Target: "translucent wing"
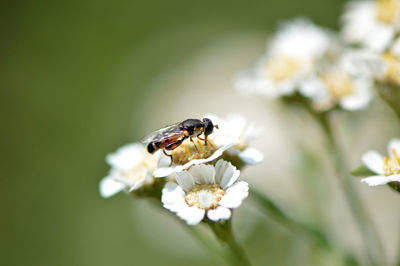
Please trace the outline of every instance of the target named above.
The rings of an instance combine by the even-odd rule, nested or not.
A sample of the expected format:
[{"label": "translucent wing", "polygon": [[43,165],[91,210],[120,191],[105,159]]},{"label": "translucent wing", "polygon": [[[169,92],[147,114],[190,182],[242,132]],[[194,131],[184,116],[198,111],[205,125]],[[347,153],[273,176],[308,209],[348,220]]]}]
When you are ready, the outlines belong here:
[{"label": "translucent wing", "polygon": [[180,123],[176,123],[178,124],[171,125],[165,127],[152,132],[144,136],[141,140],[142,143],[148,143],[152,141],[160,141],[164,140],[168,138],[174,138],[183,135],[182,131],[179,129],[178,125]]}]

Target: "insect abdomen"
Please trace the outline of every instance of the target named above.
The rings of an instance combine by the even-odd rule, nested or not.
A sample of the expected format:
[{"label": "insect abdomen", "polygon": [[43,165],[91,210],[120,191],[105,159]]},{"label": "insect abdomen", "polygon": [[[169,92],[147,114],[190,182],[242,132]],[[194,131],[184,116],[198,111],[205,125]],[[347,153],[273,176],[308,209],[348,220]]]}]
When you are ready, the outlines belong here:
[{"label": "insect abdomen", "polygon": [[154,142],[150,142],[147,146],[147,148],[148,152],[152,154],[153,153],[157,150],[159,149]]}]

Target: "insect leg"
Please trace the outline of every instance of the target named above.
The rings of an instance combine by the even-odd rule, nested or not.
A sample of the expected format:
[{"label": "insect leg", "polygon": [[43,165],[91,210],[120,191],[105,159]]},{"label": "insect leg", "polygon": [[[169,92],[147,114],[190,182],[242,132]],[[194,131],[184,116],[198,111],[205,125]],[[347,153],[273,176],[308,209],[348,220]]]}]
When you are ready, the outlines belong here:
[{"label": "insect leg", "polygon": [[193,144],[197,152],[197,153],[201,154],[200,153],[195,143],[191,137],[190,136],[190,140]]},{"label": "insect leg", "polygon": [[214,146],[211,144],[212,143],[207,141],[207,135],[204,139],[200,137],[201,134],[197,136],[197,138],[205,142],[205,145],[209,144],[208,143],[210,143],[210,144],[213,148]]},{"label": "insect leg", "polygon": [[165,149],[163,149],[163,152],[166,156],[170,157],[171,161],[170,165],[172,165],[173,159],[173,155],[172,154],[168,154]]}]

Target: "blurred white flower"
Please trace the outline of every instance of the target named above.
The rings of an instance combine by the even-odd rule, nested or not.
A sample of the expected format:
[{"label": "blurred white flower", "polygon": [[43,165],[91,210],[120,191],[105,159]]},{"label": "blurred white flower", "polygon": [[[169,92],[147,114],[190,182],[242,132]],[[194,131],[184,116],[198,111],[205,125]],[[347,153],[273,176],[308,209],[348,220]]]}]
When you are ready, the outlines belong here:
[{"label": "blurred white flower", "polygon": [[214,129],[213,133],[209,135],[206,142],[197,138],[193,138],[193,143],[189,140],[185,140],[182,144],[170,152],[174,161],[171,162],[171,158],[166,156],[163,154],[160,161],[159,166],[153,173],[155,177],[161,177],[168,176],[175,172],[180,172],[189,168],[194,165],[202,164],[214,161],[222,155],[226,150],[235,145],[238,144],[239,140],[238,136],[231,131],[231,128],[227,127],[224,123],[220,124],[218,123],[222,120],[213,115],[207,115],[203,118],[209,118],[218,128]]},{"label": "blurred white flower", "polygon": [[400,139],[394,139],[389,142],[388,149],[389,157],[381,156],[378,152],[374,151],[370,151],[363,155],[362,158],[363,163],[373,172],[377,174],[377,175],[365,178],[360,181],[367,183],[370,186],[374,186],[386,184],[390,182],[400,182]]},{"label": "blurred white flower", "polygon": [[[370,77],[380,82],[386,83],[390,83],[400,85],[400,54],[397,55],[399,47],[393,45],[392,49],[395,53],[391,52],[387,52],[381,55],[381,54],[374,53],[363,50],[353,51],[349,57],[350,60],[347,60],[346,68],[349,73],[354,73],[355,77],[356,76]],[[400,42],[397,44],[398,41],[394,44],[400,46]]]},{"label": "blurred white flower", "polygon": [[189,225],[195,225],[201,222],[206,214],[210,221],[228,220],[231,216],[231,208],[237,208],[248,195],[248,185],[245,181],[236,182],[240,174],[238,170],[228,162],[223,160],[218,160],[215,166],[202,164],[193,166],[187,171],[183,171],[176,174],[176,180],[178,184],[171,182],[167,183],[162,192],[162,202],[165,208],[175,213]]},{"label": "blurred white flower", "polygon": [[327,110],[337,105],[346,110],[358,110],[366,107],[372,98],[373,79],[371,75],[363,75],[352,73],[356,71],[349,61],[354,60],[353,51],[342,51],[335,60],[337,62],[329,62],[319,69],[315,73],[302,82],[299,90],[302,95],[311,99],[313,106],[316,110],[323,111]]},{"label": "blurred white flower", "polygon": [[226,153],[232,156],[238,156],[240,160],[246,164],[250,165],[254,165],[260,163],[264,158],[263,154],[258,150],[249,146],[249,143],[253,140],[261,136],[263,129],[259,127],[257,127],[252,123],[248,123],[243,115],[239,114],[231,114],[226,117],[228,118],[224,120],[212,115],[207,115],[207,117],[216,122],[222,128],[235,135],[238,140],[238,143],[227,150]]},{"label": "blurred white flower", "polygon": [[268,45],[266,54],[261,59],[255,69],[239,74],[234,83],[239,92],[246,94],[257,94],[266,95],[273,98],[285,95],[291,95],[295,90],[299,81],[314,71],[315,63],[319,58],[335,47],[336,41],[332,33],[324,29],[318,27],[306,19],[297,19],[291,22],[283,24]]},{"label": "blurred white flower", "polygon": [[146,147],[139,143],[134,143],[122,147],[114,153],[107,155],[106,160],[111,167],[109,175],[101,180],[100,185],[100,193],[102,197],[110,197],[122,190],[132,191],[153,183],[152,173],[156,168],[160,158],[160,152],[156,152],[154,155],[148,153]]},{"label": "blurred white flower", "polygon": [[348,42],[361,45],[372,51],[380,53],[384,51],[388,48],[396,33],[400,28],[400,0],[380,0],[378,1],[354,1],[347,4],[345,13],[342,18],[343,25],[342,32],[343,39]]}]

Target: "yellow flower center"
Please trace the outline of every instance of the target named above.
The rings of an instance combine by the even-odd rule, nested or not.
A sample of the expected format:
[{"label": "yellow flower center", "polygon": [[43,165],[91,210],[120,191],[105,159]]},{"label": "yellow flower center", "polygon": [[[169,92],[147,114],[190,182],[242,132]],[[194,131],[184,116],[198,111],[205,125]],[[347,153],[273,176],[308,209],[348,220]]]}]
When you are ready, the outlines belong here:
[{"label": "yellow flower center", "polygon": [[394,149],[393,148],[391,158],[389,158],[385,156],[384,159],[384,166],[383,168],[385,176],[395,175],[396,174],[400,174],[400,157]]},{"label": "yellow flower center", "polygon": [[300,66],[298,60],[293,58],[288,57],[284,57],[278,58],[280,57],[276,58],[273,58],[266,61],[265,66],[265,70],[267,75],[276,81],[279,82],[291,77],[295,74],[300,70]]},{"label": "yellow flower center", "polygon": [[174,164],[183,165],[192,160],[201,159],[205,159],[211,156],[217,149],[215,145],[212,140],[208,139],[207,144],[203,141],[196,138],[191,142],[190,140],[186,140],[179,146],[175,149],[171,151],[172,158]]},{"label": "yellow flower center", "polygon": [[398,59],[391,54],[390,53],[386,53],[383,57],[383,61],[385,62],[387,67],[387,71],[385,76],[384,78],[391,82],[393,82],[399,85],[400,85],[400,59]]},{"label": "yellow flower center", "polygon": [[218,205],[219,202],[224,194],[224,190],[217,184],[204,184],[202,185],[197,185],[190,191],[186,194],[185,199],[186,203],[190,206],[196,206],[199,208],[208,210],[209,209],[215,209]]},{"label": "yellow flower center", "polygon": [[340,99],[352,93],[353,93],[354,90],[352,81],[348,75],[342,72],[338,71],[333,71],[322,75],[321,77],[323,81],[329,90],[329,91],[333,98],[338,99]]},{"label": "yellow flower center", "polygon": [[396,0],[381,0],[376,3],[376,19],[381,22],[387,24],[393,24],[399,15],[400,1]]}]

